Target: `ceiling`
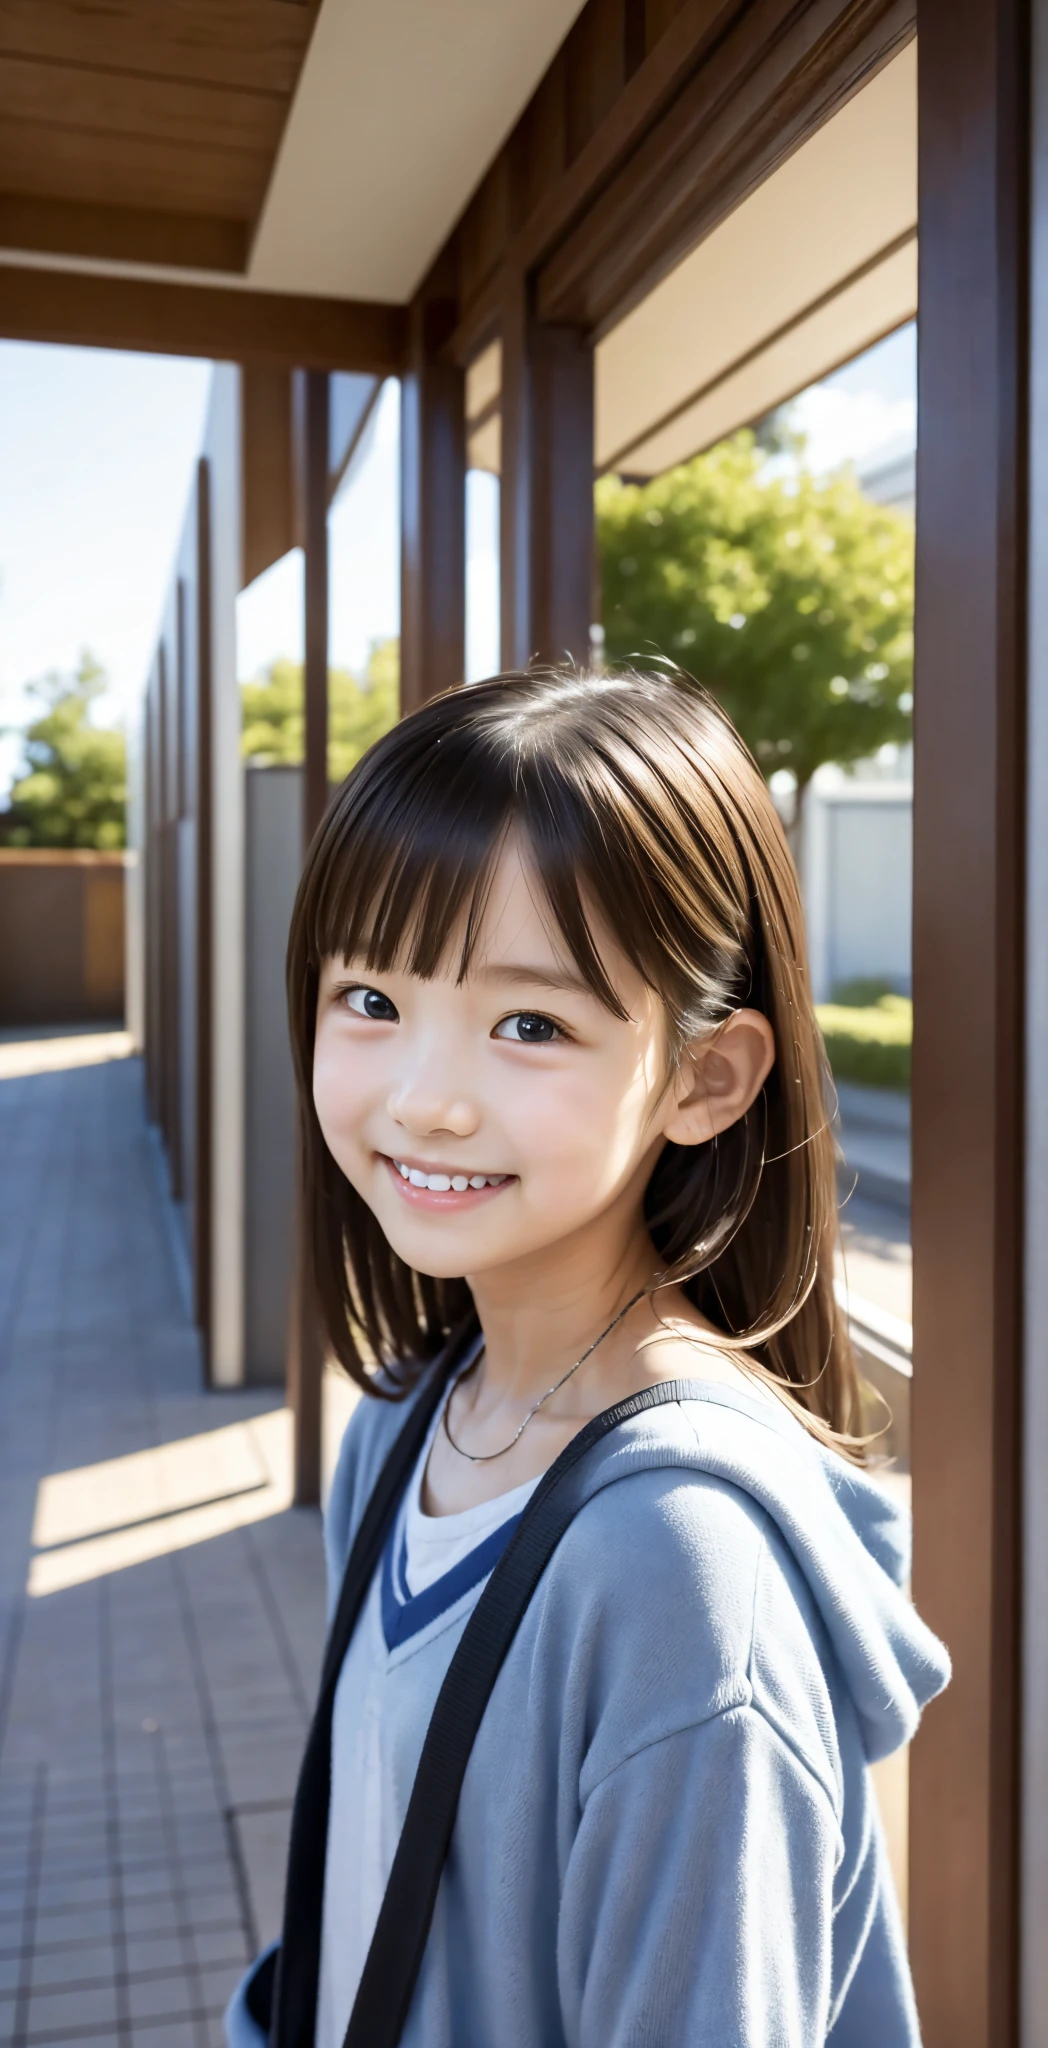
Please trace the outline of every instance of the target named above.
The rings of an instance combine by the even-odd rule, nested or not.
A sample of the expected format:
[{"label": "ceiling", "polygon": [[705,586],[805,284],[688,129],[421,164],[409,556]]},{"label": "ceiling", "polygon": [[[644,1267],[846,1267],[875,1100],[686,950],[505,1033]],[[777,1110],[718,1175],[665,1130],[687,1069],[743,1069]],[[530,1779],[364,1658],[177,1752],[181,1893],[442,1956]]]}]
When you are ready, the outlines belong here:
[{"label": "ceiling", "polygon": [[438,251],[580,11],[580,0],[365,0],[324,0],[268,193],[249,267],[250,282],[263,288],[406,301]]},{"label": "ceiling", "polygon": [[[323,300],[407,302],[580,11],[578,0],[234,0],[0,0],[0,260],[188,282],[193,279]],[[652,475],[761,415],[915,314],[917,286],[916,46],[912,44],[785,162],[596,347],[596,466]],[[477,362],[469,379],[470,457],[477,467],[499,466],[499,349]]]},{"label": "ceiling", "polygon": [[314,9],[303,0],[0,0],[0,237],[8,246],[234,270],[242,270],[312,31]]},{"label": "ceiling", "polygon": [[384,301],[408,300],[580,12],[580,0],[242,0],[0,0],[0,255],[54,262],[182,281],[197,277],[291,294]]}]

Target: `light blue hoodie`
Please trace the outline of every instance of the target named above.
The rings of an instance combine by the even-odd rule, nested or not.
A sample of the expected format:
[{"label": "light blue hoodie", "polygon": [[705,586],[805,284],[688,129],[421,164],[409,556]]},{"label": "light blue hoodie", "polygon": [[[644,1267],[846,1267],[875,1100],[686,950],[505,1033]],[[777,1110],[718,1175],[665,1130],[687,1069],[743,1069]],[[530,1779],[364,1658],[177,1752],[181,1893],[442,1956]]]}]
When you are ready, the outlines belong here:
[{"label": "light blue hoodie", "polygon": [[[696,1380],[693,1398],[644,1411],[587,1453],[584,1503],[549,1563],[499,1676],[475,1744],[402,2048],[818,2048],[911,2048],[920,2040],[901,1928],[867,1766],[912,1737],[922,1707],[948,1680],[948,1658],[901,1591],[908,1573],[909,1520],[874,1482],[816,1443],[780,1405]],[[325,1530],[333,1600],[355,1531],[405,1409],[364,1400],[343,1442]],[[430,1711],[473,1602],[467,1601],[435,1622],[401,1666],[417,1706],[393,1768],[405,1810]],[[262,2048],[240,1987],[226,2016],[229,2048]]]}]

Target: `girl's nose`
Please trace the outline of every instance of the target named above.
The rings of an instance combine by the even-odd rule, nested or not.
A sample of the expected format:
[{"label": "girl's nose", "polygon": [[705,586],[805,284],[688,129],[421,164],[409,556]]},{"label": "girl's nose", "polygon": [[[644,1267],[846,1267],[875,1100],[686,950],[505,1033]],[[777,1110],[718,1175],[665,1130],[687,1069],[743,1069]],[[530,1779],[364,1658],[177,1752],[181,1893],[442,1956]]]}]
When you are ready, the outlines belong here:
[{"label": "girl's nose", "polygon": [[422,1136],[445,1132],[460,1138],[470,1136],[477,1130],[479,1119],[476,1108],[467,1098],[435,1090],[420,1077],[417,1081],[403,1083],[393,1090],[387,1102],[388,1113],[401,1127],[415,1135]]}]

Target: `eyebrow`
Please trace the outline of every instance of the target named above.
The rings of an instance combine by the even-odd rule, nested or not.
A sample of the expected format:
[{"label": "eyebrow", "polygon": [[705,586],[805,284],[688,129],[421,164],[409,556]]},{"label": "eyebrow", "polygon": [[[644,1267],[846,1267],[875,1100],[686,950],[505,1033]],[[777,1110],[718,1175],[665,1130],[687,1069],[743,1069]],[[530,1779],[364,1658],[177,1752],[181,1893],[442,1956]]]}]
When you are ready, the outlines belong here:
[{"label": "eyebrow", "polygon": [[470,976],[478,981],[489,983],[502,983],[576,992],[591,996],[594,992],[582,976],[567,969],[530,965],[526,963],[507,962],[476,969]]}]

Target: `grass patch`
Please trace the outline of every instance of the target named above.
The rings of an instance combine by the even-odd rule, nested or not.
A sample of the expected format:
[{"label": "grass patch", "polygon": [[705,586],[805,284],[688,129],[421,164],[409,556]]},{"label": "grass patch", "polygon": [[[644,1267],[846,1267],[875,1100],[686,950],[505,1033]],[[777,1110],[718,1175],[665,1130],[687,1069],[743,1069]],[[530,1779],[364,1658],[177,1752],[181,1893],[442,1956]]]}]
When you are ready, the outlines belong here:
[{"label": "grass patch", "polygon": [[834,1077],[839,1081],[902,1091],[910,1087],[912,1031],[912,1001],[891,991],[882,982],[858,981],[837,988],[834,1002],[818,1006],[817,1013]]}]

